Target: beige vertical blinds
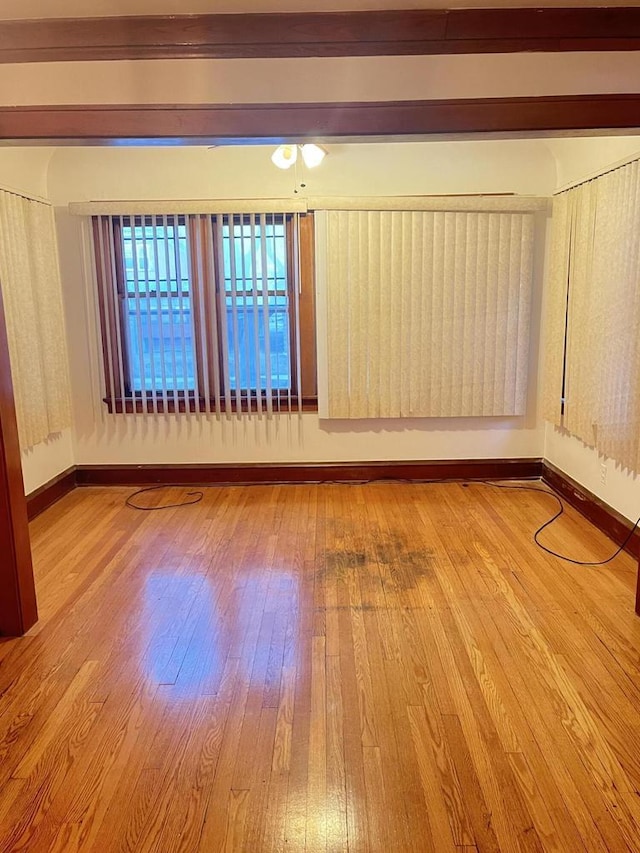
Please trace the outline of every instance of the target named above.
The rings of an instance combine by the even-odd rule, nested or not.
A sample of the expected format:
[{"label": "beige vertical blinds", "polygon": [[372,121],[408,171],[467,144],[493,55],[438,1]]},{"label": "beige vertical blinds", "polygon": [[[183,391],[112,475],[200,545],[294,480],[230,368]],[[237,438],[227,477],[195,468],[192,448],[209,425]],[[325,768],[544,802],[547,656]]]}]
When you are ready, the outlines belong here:
[{"label": "beige vertical blinds", "polygon": [[201,412],[222,415],[302,411],[299,327],[298,214],[228,212],[215,214],[112,216],[93,216],[93,235],[98,308],[102,338],[106,402],[115,413]]},{"label": "beige vertical blinds", "polygon": [[331,418],[438,417],[520,415],[525,413],[529,348],[529,326],[532,279],[534,218],[532,213],[500,213],[413,211],[326,211],[318,230],[319,250],[324,249],[318,288],[326,290],[326,365],[325,398],[319,401],[321,414]]},{"label": "beige vertical blinds", "polygon": [[566,193],[554,198],[547,279],[545,293],[544,365],[543,398],[543,416],[550,422],[557,426],[561,426],[564,388],[564,368],[567,301],[573,221],[573,198]]},{"label": "beige vertical blinds", "polygon": [[18,425],[21,447],[26,450],[71,425],[71,411],[67,352],[57,245],[53,212],[49,205],[0,190],[0,280],[5,308]]},{"label": "beige vertical blinds", "polygon": [[[545,417],[632,471],[640,470],[640,284],[640,163],[636,161],[559,195],[554,202],[553,244],[556,248],[551,257],[550,296],[547,307],[547,362],[545,372]],[[557,391],[564,386],[564,401]]]}]

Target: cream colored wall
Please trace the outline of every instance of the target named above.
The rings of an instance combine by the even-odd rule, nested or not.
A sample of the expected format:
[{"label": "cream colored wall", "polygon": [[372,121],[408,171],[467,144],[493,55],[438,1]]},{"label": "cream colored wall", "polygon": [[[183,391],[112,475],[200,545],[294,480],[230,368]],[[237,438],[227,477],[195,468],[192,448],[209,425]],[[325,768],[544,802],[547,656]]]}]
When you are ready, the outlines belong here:
[{"label": "cream colored wall", "polygon": [[[81,259],[81,221],[65,213],[66,202],[91,199],[138,199],[290,196],[295,176],[276,170],[268,159],[273,148],[165,149],[113,149],[59,149],[52,159],[49,175],[49,193],[57,205],[63,280],[65,284],[74,403],[76,461],[81,464],[127,464],[270,461],[274,462],[517,457],[541,456],[544,430],[537,416],[537,349],[543,242],[539,243],[533,317],[529,402],[527,418],[431,420],[321,421],[315,414],[266,420],[208,419],[204,417],[116,417],[105,415],[95,388],[101,370],[94,311],[88,304]],[[526,141],[444,143],[406,143],[393,145],[333,146],[322,167],[305,176],[308,193],[322,195],[359,195],[490,192],[548,193],[555,182],[555,164],[543,143]]]},{"label": "cream colored wall", "polygon": [[[42,148],[0,148],[0,188],[11,190],[41,197],[47,197],[47,176],[49,163],[54,149]],[[23,479],[26,495],[73,464],[74,456],[72,441],[72,431],[69,429],[51,437],[46,441],[27,451],[22,454]]]},{"label": "cream colored wall", "polygon": [[47,191],[48,165],[54,149],[45,147],[40,148],[8,147],[0,147],[0,188],[37,196],[42,198],[46,197]]},{"label": "cream colored wall", "polygon": [[620,93],[633,93],[640,90],[640,65],[634,52],[582,52],[574,53],[520,53],[460,55],[256,59],[210,60],[152,60],[0,64],[0,102],[9,105],[50,104],[231,103],[322,102],[479,98]]},{"label": "cream colored wall", "polygon": [[[637,475],[623,470],[611,460],[601,456],[592,448],[546,423],[545,428],[544,457],[629,519],[635,521],[640,515],[640,480]],[[640,136],[581,139],[564,139],[548,140],[546,144],[557,159],[558,187],[590,177],[633,155],[640,154]],[[602,465],[605,470],[603,483]]]}]

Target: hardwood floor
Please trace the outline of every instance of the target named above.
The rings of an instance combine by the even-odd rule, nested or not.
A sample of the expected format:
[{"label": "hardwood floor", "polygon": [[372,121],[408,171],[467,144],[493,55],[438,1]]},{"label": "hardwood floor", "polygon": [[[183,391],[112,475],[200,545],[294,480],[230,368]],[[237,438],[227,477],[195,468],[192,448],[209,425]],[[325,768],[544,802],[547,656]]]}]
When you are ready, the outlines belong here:
[{"label": "hardwood floor", "polygon": [[[125,851],[344,851],[435,851],[639,851],[640,843],[640,622],[633,614],[636,562],[625,554],[604,568],[580,568],[553,559],[531,544],[531,533],[554,509],[544,494],[496,489],[483,484],[389,484],[207,488],[199,505],[144,514],[123,506],[130,489],[77,489],[31,524],[41,620],[24,639],[0,642],[0,851]],[[544,541],[579,558],[604,558],[614,546],[570,509]],[[146,495],[148,503],[181,499],[184,489]]]}]

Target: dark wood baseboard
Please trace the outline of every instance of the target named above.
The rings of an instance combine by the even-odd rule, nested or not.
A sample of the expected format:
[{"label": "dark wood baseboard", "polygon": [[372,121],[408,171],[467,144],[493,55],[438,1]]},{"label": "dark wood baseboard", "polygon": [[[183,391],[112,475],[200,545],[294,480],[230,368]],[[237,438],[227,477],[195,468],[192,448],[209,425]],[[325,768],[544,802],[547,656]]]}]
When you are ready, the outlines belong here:
[{"label": "dark wood baseboard", "polygon": [[41,486],[26,497],[28,517],[30,521],[71,491],[76,487],[76,467],[72,466]]},{"label": "dark wood baseboard", "polygon": [[[618,545],[622,544],[632,527],[631,522],[583,486],[545,460],[542,466],[542,479],[548,485],[568,503],[576,509]],[[636,558],[640,555],[640,532],[636,531],[625,549]]]},{"label": "dark wood baseboard", "polygon": [[145,485],[166,484],[205,485],[320,482],[347,482],[389,479],[420,481],[424,480],[475,479],[532,479],[541,477],[542,461],[537,458],[525,459],[511,459],[359,462],[266,464],[254,463],[235,464],[112,466],[80,465],[76,470],[77,485]]}]

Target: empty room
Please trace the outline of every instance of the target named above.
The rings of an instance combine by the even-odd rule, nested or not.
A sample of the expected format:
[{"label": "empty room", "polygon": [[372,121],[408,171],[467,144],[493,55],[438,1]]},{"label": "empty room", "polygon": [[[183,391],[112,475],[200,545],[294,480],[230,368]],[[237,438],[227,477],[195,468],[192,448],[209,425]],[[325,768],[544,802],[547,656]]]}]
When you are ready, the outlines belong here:
[{"label": "empty room", "polygon": [[140,0],[89,4],[60,0],[54,12],[37,0],[5,0],[0,11],[0,853],[90,851],[450,853],[640,851],[640,342],[640,10],[631,6],[502,5],[310,0]]}]

